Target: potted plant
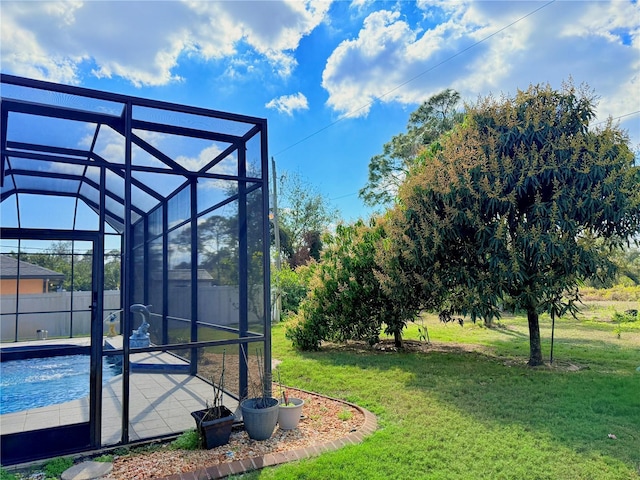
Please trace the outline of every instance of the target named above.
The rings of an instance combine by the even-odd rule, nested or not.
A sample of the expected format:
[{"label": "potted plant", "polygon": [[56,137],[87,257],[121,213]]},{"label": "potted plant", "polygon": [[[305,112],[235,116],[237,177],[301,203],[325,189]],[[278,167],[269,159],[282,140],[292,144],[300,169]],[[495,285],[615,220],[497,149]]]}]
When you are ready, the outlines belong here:
[{"label": "potted plant", "polygon": [[240,405],[245,429],[250,438],[256,440],[266,440],[270,438],[275,428],[278,418],[278,400],[270,396],[267,390],[267,386],[264,380],[264,366],[260,353],[256,352],[259,381],[260,396],[244,399]]},{"label": "potted plant", "polygon": [[208,449],[227,444],[229,441],[232,427],[235,420],[235,416],[227,407],[223,405],[225,362],[226,350],[223,354],[221,374],[217,385],[214,377],[211,378],[213,393],[213,399],[211,403],[207,400],[205,409],[190,412],[196,423],[196,427],[200,435],[203,446]]},{"label": "potted plant", "polygon": [[304,400],[297,398],[289,397],[287,391],[283,388],[279,377],[278,380],[281,392],[281,398],[278,411],[278,424],[280,429],[285,430],[291,430],[297,428],[298,425],[301,418]]}]

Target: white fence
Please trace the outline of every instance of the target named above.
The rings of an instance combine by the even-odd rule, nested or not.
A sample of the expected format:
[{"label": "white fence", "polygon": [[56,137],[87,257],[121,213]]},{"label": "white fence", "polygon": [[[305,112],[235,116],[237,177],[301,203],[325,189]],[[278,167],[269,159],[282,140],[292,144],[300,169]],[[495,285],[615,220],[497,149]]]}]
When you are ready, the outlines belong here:
[{"label": "white fence", "polygon": [[[21,295],[19,299],[18,330],[18,337],[20,341],[38,338],[38,330],[46,330],[49,337],[90,336],[90,316],[91,292],[52,292],[54,293]],[[239,291],[237,286],[201,286],[198,293],[198,319],[203,322],[235,328],[239,325]],[[0,340],[4,342],[15,340],[17,299],[15,295],[1,295],[0,300]],[[190,295],[185,289],[169,288],[169,302],[171,316],[187,320],[191,318]],[[261,295],[257,294],[254,302],[249,302],[248,320],[252,331],[260,331],[263,317]],[[117,311],[120,307],[120,291],[104,291],[104,309],[106,317],[110,311]],[[161,312],[160,306],[151,306],[151,313]],[[132,318],[133,328],[137,328],[140,322],[138,318]],[[105,335],[108,331],[108,324],[104,324]],[[73,309],[73,323],[69,314]]]},{"label": "white fence", "polygon": [[[52,293],[20,295],[18,304],[16,295],[1,295],[0,300],[0,339],[4,342],[14,340],[16,325],[16,307],[19,306],[18,323],[18,340],[38,339],[38,330],[47,330],[50,337],[65,337],[90,335],[90,318],[91,292],[52,292]],[[105,311],[118,309],[120,304],[120,291],[104,291]],[[71,313],[73,306],[73,324],[71,320]]]}]

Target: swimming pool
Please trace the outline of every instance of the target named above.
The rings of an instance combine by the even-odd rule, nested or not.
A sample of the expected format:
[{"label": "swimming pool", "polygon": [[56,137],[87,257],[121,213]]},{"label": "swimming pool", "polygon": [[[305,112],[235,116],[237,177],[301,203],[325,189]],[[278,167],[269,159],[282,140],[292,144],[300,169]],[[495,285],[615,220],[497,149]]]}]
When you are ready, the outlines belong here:
[{"label": "swimming pool", "polygon": [[[46,406],[58,404],[89,396],[89,355],[66,355],[54,357],[4,361],[0,363],[0,414],[16,412]],[[121,373],[121,368],[103,361],[103,383]]]}]

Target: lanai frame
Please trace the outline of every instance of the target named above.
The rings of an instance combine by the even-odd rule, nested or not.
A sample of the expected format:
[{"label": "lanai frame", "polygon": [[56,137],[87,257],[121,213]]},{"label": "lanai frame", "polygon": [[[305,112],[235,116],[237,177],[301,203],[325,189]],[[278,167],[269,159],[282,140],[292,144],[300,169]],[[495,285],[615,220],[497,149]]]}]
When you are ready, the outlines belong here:
[{"label": "lanai frame", "polygon": [[[88,442],[66,448],[74,451],[101,447],[101,367],[104,356],[123,355],[122,445],[129,443],[129,385],[131,349],[128,338],[138,323],[128,311],[134,303],[153,304],[154,323],[151,346],[135,349],[135,353],[156,352],[179,354],[189,360],[189,374],[199,374],[198,356],[202,351],[224,347],[238,349],[237,391],[228,393],[240,399],[248,394],[250,345],[262,352],[266,387],[270,392],[271,372],[268,160],[266,119],[82,88],[2,74],[0,78],[1,112],[0,202],[16,207],[16,221],[11,225],[1,224],[1,239],[90,239],[93,243],[94,264],[91,311],[90,421],[88,425]],[[103,347],[104,326],[103,283],[104,234],[115,234],[121,237],[121,316],[122,350],[107,351]],[[69,196],[77,200],[72,232],[21,224],[21,196]],[[206,288],[223,287],[232,292],[231,311],[225,318],[210,318],[204,300]],[[223,285],[202,284],[202,272],[215,263],[214,249],[219,258],[223,249],[231,250],[224,267],[232,271]],[[203,231],[215,216],[227,224],[225,246]],[[97,229],[75,229],[80,204],[97,216]],[[81,146],[72,132],[84,128],[92,140]],[[187,322],[188,338],[171,333]],[[176,294],[173,277],[180,277],[182,290]],[[222,338],[204,333],[223,332]]]}]

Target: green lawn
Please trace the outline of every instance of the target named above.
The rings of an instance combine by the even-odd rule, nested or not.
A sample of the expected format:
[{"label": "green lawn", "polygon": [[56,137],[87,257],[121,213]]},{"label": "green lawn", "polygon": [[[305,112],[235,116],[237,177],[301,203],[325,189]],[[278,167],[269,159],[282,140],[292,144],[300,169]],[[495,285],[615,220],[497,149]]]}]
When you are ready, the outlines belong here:
[{"label": "green lawn", "polygon": [[[527,368],[528,330],[524,316],[505,317],[492,329],[466,322],[464,326],[440,324],[434,316],[425,319],[433,346],[424,353],[375,352],[364,349],[335,347],[312,353],[296,352],[284,337],[284,325],[273,328],[273,357],[282,360],[280,368],[283,381],[289,385],[345,399],[367,408],[378,416],[379,429],[362,443],[311,459],[246,474],[242,478],[285,479],[640,479],[640,371],[640,325],[635,322],[619,326],[602,320],[608,313],[604,311],[597,315],[585,315],[581,321],[562,319],[556,321],[553,367]],[[549,317],[542,317],[543,354],[548,362],[551,332]],[[406,338],[418,339],[418,327],[411,325]]]}]

